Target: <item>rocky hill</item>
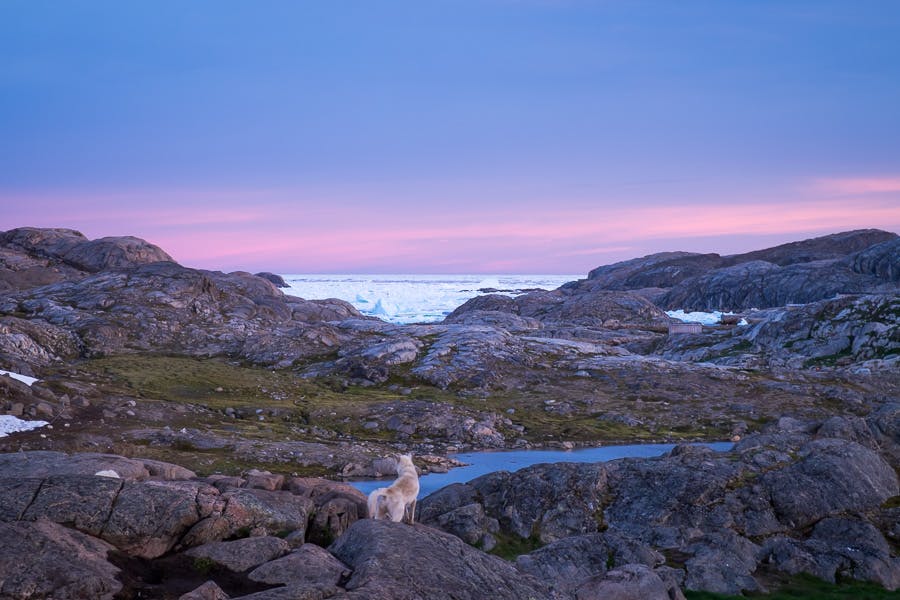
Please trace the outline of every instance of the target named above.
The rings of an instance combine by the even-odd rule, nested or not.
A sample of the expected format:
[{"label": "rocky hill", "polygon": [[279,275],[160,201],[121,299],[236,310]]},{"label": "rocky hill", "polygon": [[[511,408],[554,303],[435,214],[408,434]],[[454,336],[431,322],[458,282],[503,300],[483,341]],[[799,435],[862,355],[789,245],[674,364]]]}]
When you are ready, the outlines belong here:
[{"label": "rocky hill", "polygon": [[900,244],[897,234],[878,230],[859,230],[824,236],[737,255],[697,254],[678,252],[661,253],[597,268],[590,272],[587,279],[572,284],[566,288],[575,294],[600,290],[631,290],[650,296],[661,308],[697,310],[744,310],[754,308],[767,308],[828,299],[840,294],[877,293],[897,293],[897,272]]},{"label": "rocky hill", "polygon": [[[270,274],[224,273],[182,267],[161,249],[134,237],[88,240],[76,231],[26,228],[0,233],[0,369],[38,377],[32,386],[0,374],[0,413],[49,421],[49,427],[0,439],[0,513],[21,555],[55,547],[42,564],[66,564],[58,586],[32,597],[106,597],[126,589],[150,590],[151,573],[169,569],[185,580],[172,589],[201,584],[194,567],[202,563],[232,595],[259,593],[257,597],[398,597],[403,571],[374,569],[396,548],[365,544],[376,533],[409,551],[409,560],[432,555],[452,573],[461,560],[475,566],[474,587],[497,589],[496,597],[606,597],[619,587],[647,586],[662,598],[680,597],[679,587],[731,592],[766,588],[784,574],[807,572],[829,580],[851,577],[894,588],[900,583],[895,555],[898,450],[896,398],[900,398],[900,237],[872,230],[838,234],[737,256],[664,253],[602,267],[558,290],[477,297],[437,324],[396,325],[365,317],[341,300],[306,300],[283,294]],[[683,441],[740,440],[736,453],[722,457],[685,449],[657,461],[625,461],[605,466],[536,468],[519,475],[493,475],[422,502],[423,521],[446,532],[355,521],[359,513],[346,493],[308,491],[301,475],[390,476],[392,452],[414,452],[423,471],[448,469],[446,453],[465,449],[563,447],[623,441]],[[727,323],[678,334],[663,308],[749,308]],[[320,565],[327,582],[301,570],[302,591],[269,591],[282,568],[271,560]],[[193,549],[225,542],[235,569]],[[485,555],[467,544],[521,554],[515,565]],[[412,584],[420,595],[448,584],[437,569],[433,578]],[[246,555],[263,556],[258,576],[247,577]],[[82,568],[60,559],[73,547],[87,557]],[[14,572],[1,585],[30,586],[28,573]],[[124,481],[113,482],[93,474],[113,464]],[[152,511],[162,505],[180,508],[162,515]]]}]

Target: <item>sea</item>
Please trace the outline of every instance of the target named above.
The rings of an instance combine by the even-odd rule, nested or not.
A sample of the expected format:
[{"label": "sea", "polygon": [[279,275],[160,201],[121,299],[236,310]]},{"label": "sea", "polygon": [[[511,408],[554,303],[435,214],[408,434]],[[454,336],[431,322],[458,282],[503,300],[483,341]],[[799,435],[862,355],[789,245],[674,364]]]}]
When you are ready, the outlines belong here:
[{"label": "sea", "polygon": [[337,298],[347,301],[363,314],[398,324],[436,322],[442,320],[457,307],[477,296],[492,293],[513,296],[533,290],[551,290],[582,277],[575,275],[433,275],[411,274],[281,274],[289,288],[282,290],[287,294],[307,299]]},{"label": "sea", "polygon": [[[363,314],[397,324],[439,322],[455,309],[470,299],[484,294],[499,294],[514,296],[533,290],[551,290],[584,277],[577,275],[493,275],[353,274],[281,274],[289,287],[283,290],[287,294],[310,300],[315,299],[336,298],[347,301]],[[671,317],[684,321],[711,325],[719,322],[723,312],[688,312],[681,310],[666,311]]]}]

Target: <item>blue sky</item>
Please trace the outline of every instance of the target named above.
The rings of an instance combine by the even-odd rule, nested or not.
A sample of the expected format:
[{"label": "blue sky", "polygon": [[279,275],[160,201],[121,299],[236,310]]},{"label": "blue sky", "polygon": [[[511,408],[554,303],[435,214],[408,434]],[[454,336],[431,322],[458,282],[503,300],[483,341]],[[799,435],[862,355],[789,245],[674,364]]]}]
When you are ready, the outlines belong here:
[{"label": "blue sky", "polygon": [[[583,272],[599,264],[665,249],[732,252],[854,227],[900,228],[900,5],[896,1],[655,2],[466,0],[398,2],[51,2],[7,0],[0,5],[0,171],[0,230],[27,225],[73,227],[90,236],[137,235],[160,244],[186,265],[226,269],[266,267],[290,271]],[[693,221],[694,227],[658,225],[673,220]]]}]

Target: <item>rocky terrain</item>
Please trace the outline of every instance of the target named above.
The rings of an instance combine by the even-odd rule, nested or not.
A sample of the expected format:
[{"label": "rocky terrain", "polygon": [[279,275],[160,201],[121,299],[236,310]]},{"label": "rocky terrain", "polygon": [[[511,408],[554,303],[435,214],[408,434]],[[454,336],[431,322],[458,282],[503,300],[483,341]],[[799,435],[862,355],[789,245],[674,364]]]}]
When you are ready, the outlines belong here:
[{"label": "rocky terrain", "polygon": [[103,454],[37,451],[0,454],[0,532],[8,542],[0,548],[0,598],[217,598],[280,599],[370,598],[398,599],[447,598],[623,599],[670,600],[694,589],[730,594],[767,591],[788,577],[806,573],[830,582],[857,580],[890,590],[900,589],[900,488],[894,464],[900,452],[900,404],[892,403],[866,419],[834,417],[820,423],[784,418],[722,453],[686,444],[657,459],[623,459],[597,464],[558,463],[533,466],[513,473],[502,471],[444,488],[420,501],[418,525],[364,519],[365,496],[348,485],[322,479],[289,477],[253,469],[242,476],[199,476],[171,463]]},{"label": "rocky terrain", "polygon": [[[90,241],[76,231],[22,228],[0,233],[0,368],[40,378],[33,386],[0,375],[0,413],[50,421],[50,426],[0,439],[4,524],[20,542],[10,552],[77,550],[91,576],[58,558],[60,576],[39,589],[21,569],[0,578],[9,597],[174,597],[204,583],[203,568],[233,597],[257,592],[259,598],[404,597],[399,582],[424,586],[407,597],[432,597],[429,590],[468,589],[451,567],[414,582],[403,565],[385,564],[401,545],[412,561],[431,552],[448,564],[471,563],[472,589],[496,589],[495,597],[679,597],[679,588],[732,593],[775,588],[781,577],[805,572],[827,580],[860,579],[894,590],[899,584],[896,565],[898,432],[896,403],[900,394],[900,237],[880,230],[846,232],[736,256],[664,253],[597,268],[587,278],[550,291],[476,297],[436,324],[396,325],[365,317],[341,300],[307,300],[283,295],[273,274],[225,273],[184,268],[156,246],[129,236]],[[725,456],[683,447],[664,459],[532,468],[514,475],[500,473],[442,491],[421,503],[424,525],[412,527],[362,521],[352,492],[342,486],[337,509],[302,485],[338,494],[318,477],[391,475],[393,451],[413,452],[422,471],[448,469],[447,453],[462,449],[519,448],[639,441],[687,441],[738,440],[736,451]],[[250,577],[243,562],[231,569],[197,550],[208,544],[260,544],[233,554],[293,562],[315,564],[332,579],[299,582],[306,591],[265,589],[284,582]],[[669,308],[735,310],[739,316],[693,334],[670,333]],[[183,579],[151,589],[163,570]],[[522,556],[512,564],[482,552]],[[115,469],[121,481],[93,475]],[[388,546],[365,544],[375,534]],[[196,598],[217,597],[210,586]],[[485,597],[461,590],[456,597]]]}]

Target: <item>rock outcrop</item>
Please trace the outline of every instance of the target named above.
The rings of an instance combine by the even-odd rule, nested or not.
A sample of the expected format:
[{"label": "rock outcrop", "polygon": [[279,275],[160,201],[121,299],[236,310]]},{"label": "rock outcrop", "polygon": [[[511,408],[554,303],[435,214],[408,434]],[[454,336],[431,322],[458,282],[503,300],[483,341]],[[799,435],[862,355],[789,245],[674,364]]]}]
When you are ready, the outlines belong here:
[{"label": "rock outcrop", "polygon": [[730,453],[716,453],[706,448],[681,446],[660,459],[624,459],[596,465],[560,464],[529,467],[514,473],[496,473],[443,489],[420,502],[421,520],[482,546],[486,536],[501,539],[517,538],[552,543],[518,559],[517,566],[549,582],[556,590],[588,597],[588,589],[604,590],[613,583],[588,582],[615,567],[631,573],[637,587],[659,583],[649,573],[665,565],[670,555],[680,557],[674,567],[682,569],[685,588],[731,594],[764,589],[755,576],[763,562],[789,574],[804,572],[834,581],[836,572],[896,589],[900,583],[900,560],[893,556],[885,537],[897,532],[878,528],[880,506],[900,493],[896,472],[879,452],[856,442],[857,423],[832,419],[826,424],[804,424],[786,419],[763,434],[746,438]]},{"label": "rock outcrop", "polygon": [[540,582],[516,570],[512,564],[470,547],[454,536],[420,525],[409,526],[389,522],[366,519],[356,523],[329,548],[330,552],[354,570],[345,586],[348,598],[379,600],[415,600],[421,598],[437,598],[452,597],[460,600],[490,597],[499,599],[548,598],[549,592]]},{"label": "rock outcrop", "polygon": [[[484,598],[586,599],[591,598],[683,598],[682,588],[731,594],[766,590],[772,570],[788,575],[806,573],[831,581],[841,577],[873,582],[892,590],[900,588],[900,562],[889,543],[900,537],[893,505],[900,492],[897,474],[888,461],[900,446],[897,406],[887,406],[867,419],[834,417],[820,423],[783,418],[759,434],[747,436],[728,453],[682,444],[663,457],[592,464],[563,463],[536,465],[513,473],[497,472],[445,488],[419,501],[419,525],[360,519],[363,496],[341,484],[309,478],[287,479],[255,471],[244,477],[198,479],[179,467],[111,455],[73,456],[24,452],[0,456],[0,531],[17,541],[0,551],[3,592],[12,596],[30,589],[36,598],[111,597],[122,590],[152,589],[133,569],[138,559],[194,566],[194,580],[168,584],[198,597],[256,586],[276,586],[239,597],[255,599],[292,598]],[[487,554],[483,550],[505,551],[515,543],[540,547],[509,562]],[[317,527],[335,526],[330,535],[309,542],[319,512],[329,515]],[[119,468],[122,478],[79,473],[99,466]],[[215,583],[198,588],[206,571]],[[61,564],[66,573],[47,578]],[[338,518],[335,501],[348,513]]]}]

